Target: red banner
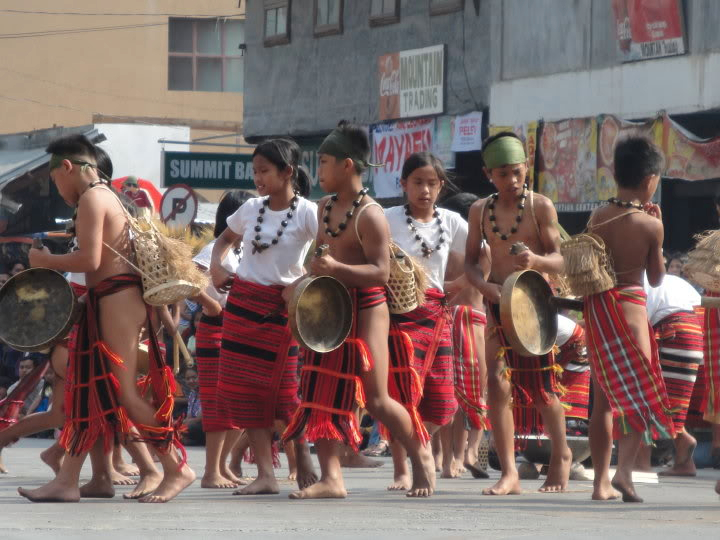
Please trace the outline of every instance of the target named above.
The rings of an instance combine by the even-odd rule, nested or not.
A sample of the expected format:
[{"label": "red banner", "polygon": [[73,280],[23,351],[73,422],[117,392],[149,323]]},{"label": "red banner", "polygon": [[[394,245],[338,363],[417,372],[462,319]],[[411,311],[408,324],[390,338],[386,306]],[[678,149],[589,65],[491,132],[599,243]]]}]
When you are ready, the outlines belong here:
[{"label": "red banner", "polygon": [[618,55],[621,61],[631,61],[685,54],[684,29],[680,0],[613,0],[613,10],[616,18]]}]

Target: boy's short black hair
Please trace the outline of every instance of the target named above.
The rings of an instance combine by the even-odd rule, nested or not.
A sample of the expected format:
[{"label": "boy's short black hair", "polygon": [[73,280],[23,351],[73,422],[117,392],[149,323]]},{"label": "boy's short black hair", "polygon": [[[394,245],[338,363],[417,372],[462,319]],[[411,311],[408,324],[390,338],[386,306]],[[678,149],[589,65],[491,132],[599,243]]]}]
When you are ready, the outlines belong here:
[{"label": "boy's short black hair", "polygon": [[660,174],[663,168],[664,158],[661,150],[647,137],[640,135],[628,135],[617,142],[614,152],[614,167],[615,179],[618,186],[632,189],[638,187],[647,176]]},{"label": "boy's short black hair", "polygon": [[[356,155],[363,159],[365,162],[369,162],[371,149],[368,134],[362,127],[350,123],[344,120],[340,120],[336,129],[344,135],[352,144]],[[362,174],[366,169],[365,165],[355,160],[353,160],[357,174]]]},{"label": "boy's short black hair", "polygon": [[88,138],[81,134],[74,134],[61,137],[51,142],[46,149],[47,153],[72,158],[90,158],[96,164],[98,159],[95,145],[93,145]]},{"label": "boy's short black hair", "polygon": [[467,221],[469,218],[469,213],[470,207],[480,198],[476,195],[468,192],[461,192],[447,198],[439,204],[440,207],[446,209],[457,212],[459,214]]},{"label": "boy's short black hair", "polygon": [[99,146],[94,146],[96,154],[96,163],[98,170],[102,172],[107,180],[112,179],[114,170],[113,164],[111,158],[103,148]]}]

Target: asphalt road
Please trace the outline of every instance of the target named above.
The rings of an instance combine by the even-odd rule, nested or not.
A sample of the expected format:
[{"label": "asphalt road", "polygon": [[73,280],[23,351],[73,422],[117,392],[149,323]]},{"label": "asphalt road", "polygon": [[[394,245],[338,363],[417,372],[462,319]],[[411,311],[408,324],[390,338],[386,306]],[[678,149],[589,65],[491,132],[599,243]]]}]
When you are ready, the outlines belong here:
[{"label": "asphalt road", "polygon": [[[118,495],[112,500],[85,500],[77,504],[32,504],[16,494],[17,486],[36,487],[50,479],[52,473],[37,457],[50,441],[24,438],[17,446],[2,451],[10,473],[0,477],[0,540],[62,538],[124,540],[142,538],[162,539],[249,538],[312,538],[316,539],[354,537],[370,540],[393,538],[564,538],[711,539],[720,538],[720,499],[712,490],[720,471],[702,470],[697,478],[664,480],[658,485],[639,485],[639,492],[646,499],[646,504],[632,505],[616,502],[597,503],[590,500],[590,482],[572,482],[566,494],[538,494],[539,481],[525,481],[523,495],[497,498],[480,496],[480,490],[499,476],[494,471],[491,480],[475,480],[468,476],[453,480],[438,479],[438,490],[434,498],[419,500],[385,490],[392,473],[390,460],[380,469],[345,469],[345,478],[350,494],[347,500],[319,501],[289,501],[286,495],[294,486],[286,480],[282,481],[280,495],[246,497],[232,496],[230,491],[202,490],[197,482],[169,504],[150,505],[124,500]],[[189,458],[198,475],[202,474],[204,448],[189,448]],[[287,469],[278,470],[278,478],[286,478]],[[87,464],[82,476],[89,477]],[[249,465],[245,472],[251,473],[254,467]],[[130,488],[120,487],[119,494]]]}]

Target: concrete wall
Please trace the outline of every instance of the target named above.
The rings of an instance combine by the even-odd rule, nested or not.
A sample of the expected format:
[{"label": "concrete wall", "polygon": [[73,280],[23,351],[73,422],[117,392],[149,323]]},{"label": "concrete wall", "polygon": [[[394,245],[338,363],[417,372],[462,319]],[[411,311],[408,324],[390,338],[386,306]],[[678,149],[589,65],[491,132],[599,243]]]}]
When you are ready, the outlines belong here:
[{"label": "concrete wall", "polygon": [[[2,7],[30,11],[97,13],[141,13],[136,16],[85,16],[0,13],[0,34],[21,33],[63,29],[85,29],[110,26],[159,23],[160,25],[120,30],[98,31],[0,40],[0,132],[10,133],[50,127],[55,124],[69,126],[90,124],[96,121],[109,122],[119,116],[127,122],[134,118],[166,119],[210,129],[214,126],[231,128],[242,124],[242,93],[168,91],[168,17],[160,14],[168,13],[182,15],[225,15],[244,12],[236,0],[106,0],[25,0],[21,2],[4,2]],[[97,113],[106,118],[97,119]]]},{"label": "concrete wall", "polygon": [[491,38],[489,29],[491,2],[481,1],[479,15],[475,11],[474,2],[466,0],[465,11],[430,17],[427,0],[401,0],[400,23],[379,27],[369,27],[370,1],[344,0],[344,34],[317,38],[313,36],[313,0],[292,0],[291,43],[268,48],[263,45],[263,2],[258,0],[248,3],[246,29],[247,45],[244,119],[246,136],[289,134],[315,134],[330,130],[343,118],[363,124],[377,123],[379,84],[377,70],[378,57],[387,53],[445,43],[447,47],[446,113],[457,114],[484,108],[489,103]]}]

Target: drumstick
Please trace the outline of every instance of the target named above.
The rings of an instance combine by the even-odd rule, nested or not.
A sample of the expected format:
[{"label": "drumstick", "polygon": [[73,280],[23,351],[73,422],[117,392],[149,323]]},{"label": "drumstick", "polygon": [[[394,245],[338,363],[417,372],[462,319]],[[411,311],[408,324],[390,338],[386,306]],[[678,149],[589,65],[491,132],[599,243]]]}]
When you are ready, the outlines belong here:
[{"label": "drumstick", "polygon": [[182,341],[182,338],[177,331],[173,337],[173,372],[176,376],[179,372],[179,342]]},{"label": "drumstick", "polygon": [[194,366],[194,359],[188,350],[184,341],[177,330],[175,336],[178,341],[179,347],[182,354],[184,358],[185,364],[185,368]]}]

